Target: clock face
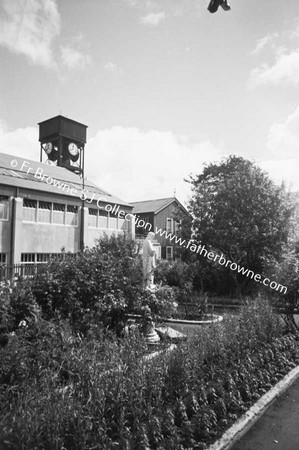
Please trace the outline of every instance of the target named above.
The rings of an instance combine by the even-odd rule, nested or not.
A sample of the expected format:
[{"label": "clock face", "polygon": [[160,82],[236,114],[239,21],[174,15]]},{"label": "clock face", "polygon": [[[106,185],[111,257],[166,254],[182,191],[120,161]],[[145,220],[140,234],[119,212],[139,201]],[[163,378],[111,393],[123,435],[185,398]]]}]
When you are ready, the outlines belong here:
[{"label": "clock face", "polygon": [[73,156],[76,156],[78,154],[79,150],[76,144],[75,143],[71,143],[68,145],[68,149],[69,153]]},{"label": "clock face", "polygon": [[51,152],[53,147],[51,142],[47,143],[44,146],[44,150],[47,155],[49,155]]}]

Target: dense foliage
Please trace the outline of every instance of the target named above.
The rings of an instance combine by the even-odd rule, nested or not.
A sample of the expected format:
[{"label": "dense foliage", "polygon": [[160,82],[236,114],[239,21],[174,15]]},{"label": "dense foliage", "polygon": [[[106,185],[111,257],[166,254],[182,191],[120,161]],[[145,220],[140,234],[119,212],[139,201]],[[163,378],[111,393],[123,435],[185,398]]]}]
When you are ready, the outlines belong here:
[{"label": "dense foliage", "polygon": [[[42,266],[33,279],[19,283],[13,294],[18,300],[18,307],[22,308],[24,303],[33,299],[42,311],[43,318],[47,320],[58,318],[68,319],[74,330],[87,334],[93,324],[102,324],[104,328],[109,327],[121,331],[124,314],[133,308],[137,308],[144,296],[142,289],[142,263],[139,258],[134,240],[121,236],[113,236],[100,239],[94,248],[86,248],[84,252],[78,254],[75,259],[67,256],[63,261],[55,260],[46,265]],[[23,316],[17,316],[16,321],[26,320],[28,308],[24,306]]]},{"label": "dense foliage", "polygon": [[108,449],[202,449],[219,435],[266,390],[299,362],[297,335],[286,335],[279,318],[262,298],[243,309],[238,318],[228,316],[222,325],[203,329],[197,335],[180,344],[172,353],[165,351],[156,360],[145,359],[148,349],[138,327],[124,330],[123,318],[127,312],[151,312],[156,316],[173,315],[174,299],[187,299],[195,288],[197,264],[161,262],[157,270],[157,281],[160,287],[156,293],[142,291],[141,262],[134,242],[123,237],[102,238],[94,249],[87,249],[76,258],[66,257],[64,261],[54,261],[39,270],[34,278],[20,281],[12,289],[8,284],[0,289],[0,448],[4,450],[31,449],[67,450]]},{"label": "dense foliage", "polygon": [[279,260],[272,258],[268,258],[266,265],[265,272],[267,275],[281,284],[287,286],[287,293],[282,297],[277,295],[274,299],[278,307],[283,308],[286,314],[286,319],[291,326],[295,328],[298,327],[294,319],[294,315],[299,309],[299,254],[294,247],[289,245],[284,248]]},{"label": "dense foliage", "polygon": [[260,299],[258,303],[245,308],[238,319],[228,317],[223,325],[204,329],[196,336],[177,347],[172,353],[165,353],[151,361],[144,360],[145,345],[141,336],[137,333],[120,340],[110,339],[88,340],[74,334],[65,321],[50,322],[37,317],[36,321],[16,330],[5,347],[0,348],[0,448],[4,450],[29,449],[49,449],[53,450],[116,449],[138,450],[147,449],[203,449],[218,436],[246,409],[299,361],[298,342],[295,335],[285,335],[278,317],[274,315],[268,304]]},{"label": "dense foliage", "polygon": [[35,276],[29,279],[21,280],[11,289],[8,285],[0,290],[0,334],[2,329],[5,333],[15,331],[22,320],[27,324],[34,323],[38,316],[47,321],[64,319],[69,323],[73,331],[92,338],[100,331],[108,329],[113,330],[119,337],[123,334],[127,313],[143,313],[146,308],[150,308],[153,316],[169,317],[173,314],[175,297],[173,288],[164,283],[155,293],[142,290],[142,264],[136,244],[133,240],[122,236],[113,236],[100,239],[94,248],[87,248],[75,258],[66,254],[64,260],[55,260],[46,265],[41,266]]},{"label": "dense foliage", "polygon": [[[200,244],[231,261],[262,275],[264,267],[264,260],[270,257],[279,258],[283,245],[287,242],[293,208],[289,195],[285,191],[283,187],[277,187],[268,177],[266,173],[249,161],[237,156],[231,156],[218,163],[212,163],[206,166],[201,174],[190,179],[193,192],[189,207],[190,211],[194,217],[193,225],[195,242]],[[205,288],[209,288],[217,283],[222,289],[222,293],[247,293],[256,285],[250,279],[227,268],[223,268],[216,262],[211,262],[199,255],[202,267],[209,266],[210,278],[206,284]]]}]

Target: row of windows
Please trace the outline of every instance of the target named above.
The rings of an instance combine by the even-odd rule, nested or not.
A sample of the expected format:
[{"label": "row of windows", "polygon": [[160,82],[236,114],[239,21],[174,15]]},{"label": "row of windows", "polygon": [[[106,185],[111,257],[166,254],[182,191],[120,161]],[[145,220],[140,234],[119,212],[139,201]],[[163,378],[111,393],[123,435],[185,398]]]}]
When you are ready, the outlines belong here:
[{"label": "row of windows", "polygon": [[[52,224],[78,226],[78,206],[74,205],[69,205],[25,198],[23,200],[23,221],[28,222],[35,222]],[[97,208],[89,208],[89,226],[97,228],[105,228],[124,229],[125,225],[125,218],[111,217],[107,211]],[[8,220],[9,197],[4,196],[0,196],[0,220]]]},{"label": "row of windows", "polygon": [[[21,256],[21,263],[28,264],[35,264],[46,263],[53,259],[62,259],[64,258],[66,254],[64,253],[22,253]],[[68,253],[67,254],[68,258],[71,255],[71,256],[76,255],[74,254],[72,255]]]},{"label": "row of windows", "polygon": [[52,211],[50,210],[64,212],[67,207],[67,212],[71,212],[76,213],[78,212],[78,207],[75,205],[66,205],[58,203],[53,203],[44,201],[40,201],[24,198],[23,203],[24,207],[36,209],[35,208]]},{"label": "row of windows", "polygon": [[97,209],[93,208],[89,208],[89,215],[88,226],[94,228],[106,228],[124,230],[126,226],[126,222],[127,222],[124,218],[120,218],[115,216],[111,216],[107,211],[97,208]]},{"label": "row of windows", "polygon": [[75,205],[68,205],[57,203],[52,203],[50,202],[33,200],[25,198],[23,201],[23,221],[32,222],[50,223],[55,224],[77,226],[78,224],[78,207]]},{"label": "row of windows", "polygon": [[0,196],[0,220],[8,220],[9,208],[9,197],[1,195]]},{"label": "row of windows", "polygon": [[[167,232],[175,233],[176,232],[180,229],[181,225],[181,220],[179,221],[177,221],[172,218],[166,218],[166,221],[165,228]],[[151,219],[150,216],[141,215],[140,218],[141,219],[136,225],[137,232],[141,232],[137,229],[140,228],[144,228],[144,225],[139,225],[140,222],[143,221],[147,224],[147,223],[151,223]]]},{"label": "row of windows", "polygon": [[[44,263],[48,262],[52,259],[56,259],[57,258],[62,259],[65,254],[63,253],[22,253],[21,256],[21,263],[35,264],[40,263]],[[173,259],[173,247],[171,246],[167,246],[166,249],[166,258],[169,259]],[[5,253],[0,253],[0,264],[6,264],[7,260],[7,254]]]}]

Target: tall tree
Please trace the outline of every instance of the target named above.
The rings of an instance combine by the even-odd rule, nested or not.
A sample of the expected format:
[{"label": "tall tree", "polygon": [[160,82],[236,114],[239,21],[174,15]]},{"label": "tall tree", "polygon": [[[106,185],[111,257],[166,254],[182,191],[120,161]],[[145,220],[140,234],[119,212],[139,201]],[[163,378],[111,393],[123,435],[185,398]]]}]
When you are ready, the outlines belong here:
[{"label": "tall tree", "polygon": [[[202,173],[188,180],[192,186],[192,196],[189,207],[192,214],[195,218],[193,222],[193,237],[199,243],[241,266],[261,274],[263,270],[263,261],[270,256],[278,258],[283,245],[287,241],[293,209],[289,194],[285,190],[283,186],[278,187],[269,179],[268,175],[252,162],[241,157],[231,155],[220,162],[206,165]],[[251,281],[243,275],[228,269],[227,274],[234,280],[235,288],[239,292]]]}]

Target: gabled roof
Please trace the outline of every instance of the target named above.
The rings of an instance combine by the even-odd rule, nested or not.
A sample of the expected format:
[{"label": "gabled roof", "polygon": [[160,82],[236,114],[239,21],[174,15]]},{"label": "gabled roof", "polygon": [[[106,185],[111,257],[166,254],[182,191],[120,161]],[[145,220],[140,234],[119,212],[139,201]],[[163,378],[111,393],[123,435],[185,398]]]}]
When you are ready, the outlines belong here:
[{"label": "gabled roof", "polygon": [[185,207],[178,201],[176,197],[169,197],[171,198],[156,199],[144,201],[135,202],[131,202],[131,204],[134,208],[133,210],[134,214],[148,213],[152,213],[156,214],[174,202],[180,207],[188,214],[189,214]]},{"label": "gabled roof", "polygon": [[[77,174],[65,168],[26,159],[3,153],[0,153],[0,184],[28,189],[32,189],[53,194],[64,195],[70,196],[76,199],[82,197],[83,183],[83,179]],[[102,202],[114,203],[126,206],[131,206],[130,204],[109,193],[86,179],[84,181],[84,187],[87,198],[92,198],[95,193],[94,202],[100,198]]]}]

